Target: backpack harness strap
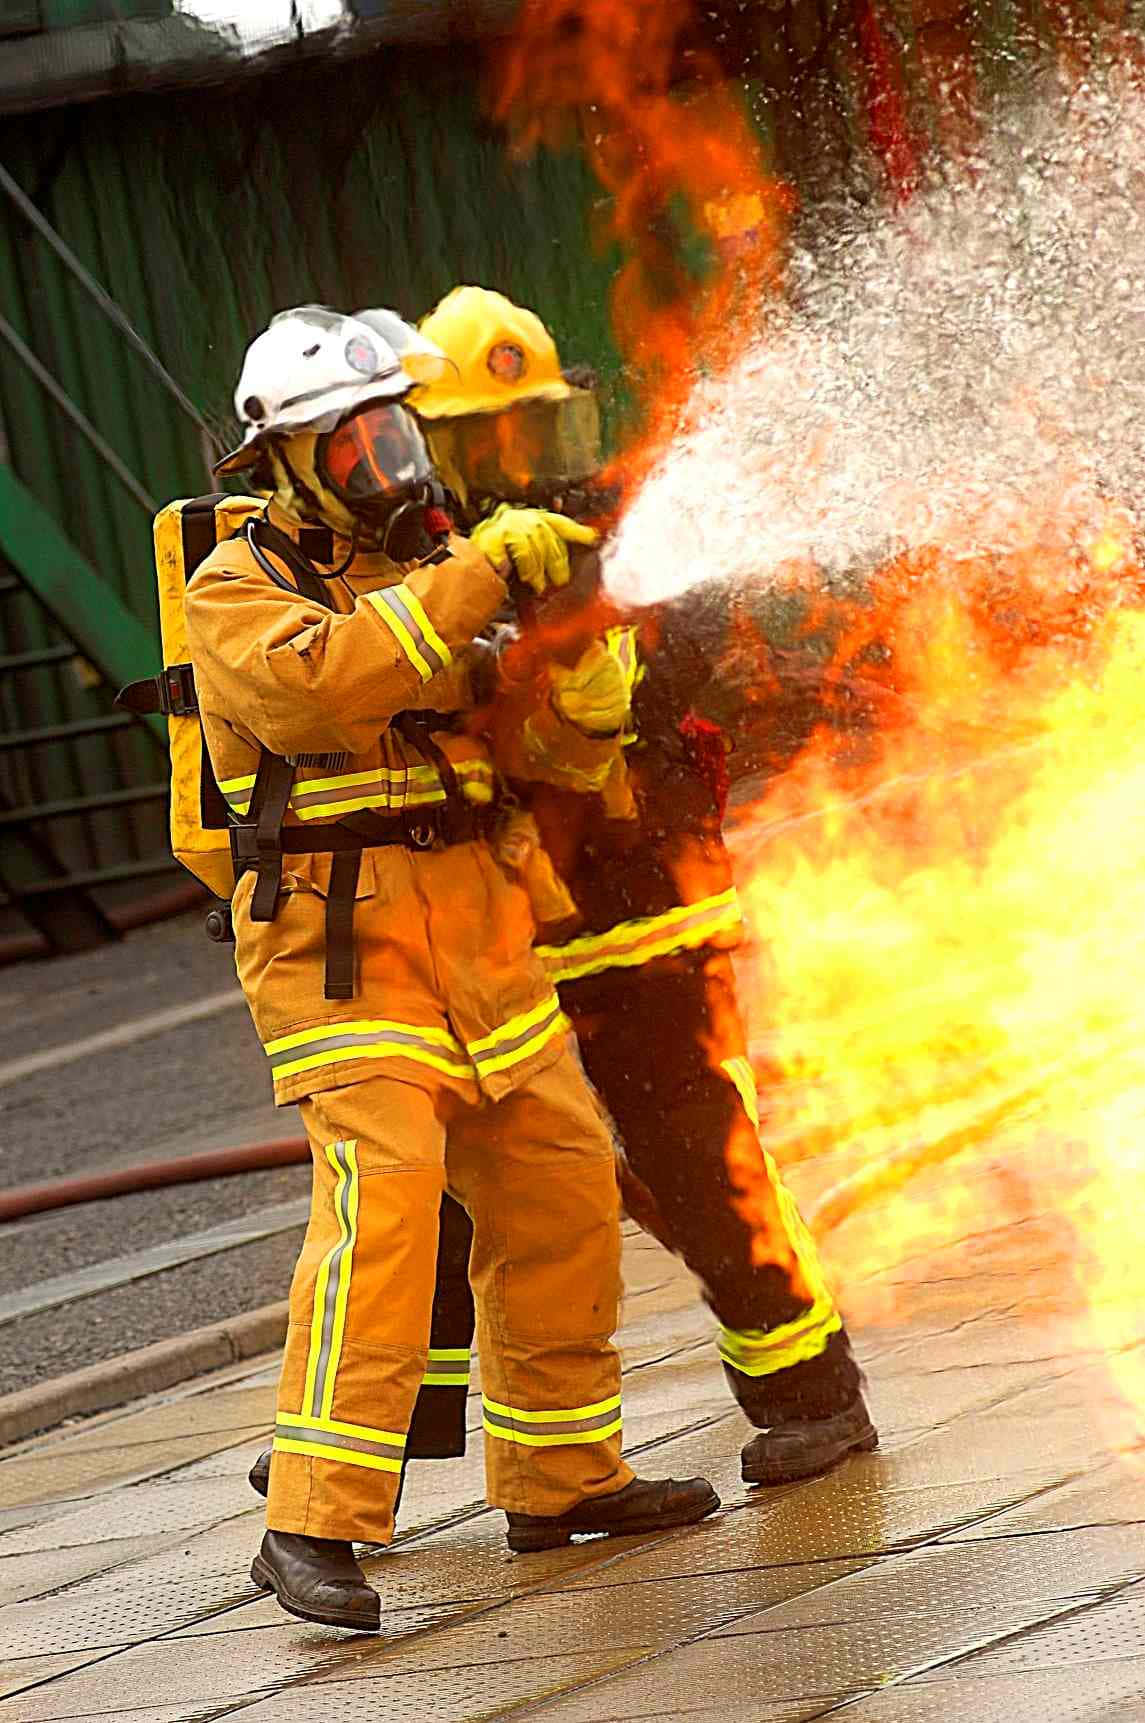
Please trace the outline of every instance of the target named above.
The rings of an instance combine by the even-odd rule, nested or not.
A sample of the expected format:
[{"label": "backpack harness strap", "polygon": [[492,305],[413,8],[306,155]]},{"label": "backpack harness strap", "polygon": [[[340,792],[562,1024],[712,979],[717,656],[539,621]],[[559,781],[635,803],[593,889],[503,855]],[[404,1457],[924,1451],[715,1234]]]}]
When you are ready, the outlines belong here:
[{"label": "backpack harness strap", "polygon": [[165,667],[158,675],[136,680],[128,684],[117,693],[114,700],[115,705],[136,714],[161,714],[171,716],[189,716],[198,713],[198,703],[192,666],[189,662]]},{"label": "backpack harness strap", "polygon": [[[463,800],[454,767],[428,731],[431,720],[441,729],[450,721],[444,714],[402,712],[395,717],[392,725],[436,768],[447,796],[444,804],[420,812],[416,821],[405,815],[385,816],[365,809],[312,829],[284,824],[298,762],[262,750],[247,820],[231,822],[231,839],[236,878],[254,868],[256,881],[249,912],[252,921],[272,921],[277,913],[281,889],[281,866],[283,854],[333,854],[326,899],[324,996],[328,999],[353,999],[356,990],[353,916],[363,848],[394,845],[427,850],[436,842],[461,843],[487,836],[492,828],[492,810],[471,808]],[[290,537],[259,516],[247,521],[241,531],[262,571],[286,592],[299,593],[328,609],[334,609],[322,577]],[[266,554],[268,550],[287,566],[295,584],[288,581]]]}]

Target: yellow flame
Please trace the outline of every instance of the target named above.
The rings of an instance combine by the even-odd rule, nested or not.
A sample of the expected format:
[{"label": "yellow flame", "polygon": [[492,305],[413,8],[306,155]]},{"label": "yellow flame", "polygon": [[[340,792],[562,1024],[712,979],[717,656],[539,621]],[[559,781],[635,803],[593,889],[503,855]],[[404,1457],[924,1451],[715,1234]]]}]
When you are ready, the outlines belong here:
[{"label": "yellow flame", "polygon": [[[1116,609],[1101,624],[1084,661],[1045,655],[1029,674],[985,675],[964,605],[946,604],[921,649],[922,718],[904,734],[879,739],[877,761],[857,773],[841,766],[821,739],[763,796],[739,834],[745,906],[755,945],[754,1025],[773,1142],[783,1160],[817,1158],[835,1189],[820,1214],[830,1265],[853,1315],[892,1314],[893,1294],[872,1295],[869,1277],[884,1262],[1029,1213],[1031,1175],[1039,1202],[1072,1233],[1073,1275],[1088,1333],[1105,1351],[1139,1430],[1145,1411],[1145,1255],[1140,1243],[1145,1155],[1145,616]],[[872,1198],[880,1202],[876,1225],[842,1224]],[[943,1164],[942,1179],[915,1180],[920,1168]]]}]

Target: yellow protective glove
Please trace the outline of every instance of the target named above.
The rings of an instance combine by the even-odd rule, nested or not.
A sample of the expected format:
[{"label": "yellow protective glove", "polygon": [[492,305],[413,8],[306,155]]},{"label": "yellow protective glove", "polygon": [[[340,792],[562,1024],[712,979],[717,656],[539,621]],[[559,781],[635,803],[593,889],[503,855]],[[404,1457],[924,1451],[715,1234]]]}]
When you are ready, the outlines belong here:
[{"label": "yellow protective glove", "polygon": [[615,735],[622,727],[630,709],[630,692],[625,672],[618,660],[601,641],[594,641],[571,669],[556,663],[550,666],[553,705],[562,717],[586,735],[602,737]]},{"label": "yellow protective glove", "polygon": [[545,510],[501,504],[493,514],[473,527],[470,538],[502,575],[514,574],[538,596],[550,588],[566,586],[570,578],[568,543],[590,545],[596,542],[597,534],[594,529],[563,515]]}]

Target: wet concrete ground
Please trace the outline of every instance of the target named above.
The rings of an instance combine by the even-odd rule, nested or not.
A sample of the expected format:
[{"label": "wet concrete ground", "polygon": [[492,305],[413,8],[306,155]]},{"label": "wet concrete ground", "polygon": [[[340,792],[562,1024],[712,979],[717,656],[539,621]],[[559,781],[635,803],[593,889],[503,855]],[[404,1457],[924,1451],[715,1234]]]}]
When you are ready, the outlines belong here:
[{"label": "wet concrete ground", "polygon": [[883,1447],[814,1483],[765,1492],[743,1488],[736,1459],[747,1428],[726,1395],[710,1341],[711,1325],[685,1273],[650,1240],[626,1239],[625,1410],[627,1448],[647,1475],[709,1473],[724,1496],[721,1514],[699,1527],[649,1538],[586,1542],[535,1557],[507,1556],[501,1515],[482,1508],[480,1441],[465,1460],[412,1468],[399,1543],[365,1563],[383,1598],[383,1635],[360,1638],[297,1623],[252,1588],[247,1573],[261,1518],[244,1476],[271,1423],[273,1358],[11,1451],[0,1462],[0,1688],[17,1723],[121,1717],[131,1723],[197,1723],[239,1715],[253,1723],[446,1723],[515,1717],[578,1723],[707,1718],[726,1723],[805,1723],[840,1712],[860,1723],[1090,1723],[1134,1723],[1145,1716],[1145,1475],[1125,1451],[1107,1362],[1089,1349],[1067,1306],[1062,1269],[1034,1218],[909,1261],[884,1260],[878,1274],[895,1293],[893,1320],[858,1334]]}]

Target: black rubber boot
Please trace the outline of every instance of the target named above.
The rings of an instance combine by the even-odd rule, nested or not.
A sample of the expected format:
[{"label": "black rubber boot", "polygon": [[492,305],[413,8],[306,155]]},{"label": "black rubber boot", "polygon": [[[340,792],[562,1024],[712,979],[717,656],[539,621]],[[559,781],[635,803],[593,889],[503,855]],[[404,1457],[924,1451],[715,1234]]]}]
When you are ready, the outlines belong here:
[{"label": "black rubber boot", "polygon": [[535,1552],[566,1545],[576,1533],[627,1535],[653,1532],[700,1521],[720,1507],[720,1499],[708,1481],[703,1478],[651,1480],[635,1478],[619,1492],[585,1501],[557,1517],[536,1516],[522,1513],[507,1513],[509,1549],[519,1553]]},{"label": "black rubber boot", "polygon": [[777,1485],[813,1477],[828,1470],[852,1453],[871,1451],[878,1446],[878,1434],[872,1423],[863,1396],[859,1393],[844,1410],[832,1416],[786,1420],[762,1429],[742,1450],[742,1477],[748,1484]]},{"label": "black rubber boot", "polygon": [[368,1584],[349,1543],[267,1530],[251,1569],[251,1578],[260,1589],[273,1591],[284,1609],[305,1620],[367,1632],[377,1632],[380,1627],[380,1598]]}]

